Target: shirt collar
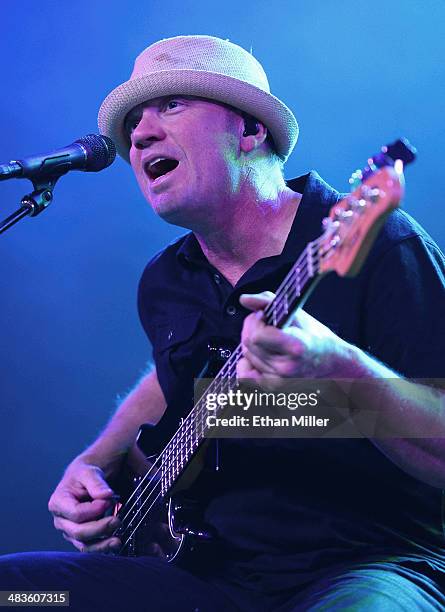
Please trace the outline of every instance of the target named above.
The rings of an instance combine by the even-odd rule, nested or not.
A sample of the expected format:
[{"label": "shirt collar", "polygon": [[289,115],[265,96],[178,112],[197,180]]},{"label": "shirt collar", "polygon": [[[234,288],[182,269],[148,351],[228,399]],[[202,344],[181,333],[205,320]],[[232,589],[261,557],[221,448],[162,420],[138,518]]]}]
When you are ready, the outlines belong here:
[{"label": "shirt collar", "polygon": [[322,218],[328,215],[330,208],[341,198],[340,194],[326,183],[314,170],[305,175],[286,181],[287,186],[303,195],[282,252],[278,257],[284,262],[294,262],[305,247],[307,243],[319,237],[322,231]]}]

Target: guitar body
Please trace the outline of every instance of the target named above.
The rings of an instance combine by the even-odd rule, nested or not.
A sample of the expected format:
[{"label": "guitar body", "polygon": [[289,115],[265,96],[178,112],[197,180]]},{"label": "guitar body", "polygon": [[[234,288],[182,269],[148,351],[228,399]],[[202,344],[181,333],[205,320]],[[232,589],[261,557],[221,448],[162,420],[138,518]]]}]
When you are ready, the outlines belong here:
[{"label": "guitar body", "polygon": [[[169,492],[168,496],[157,501],[145,499],[141,493],[144,489],[144,477],[156,463],[159,455],[173,437],[189,409],[186,408],[181,416],[167,408],[157,425],[142,424],[136,442],[138,447],[129,456],[119,480],[113,484],[123,499],[123,503],[117,504],[114,513],[120,518],[125,517],[126,523],[133,522],[134,528],[122,535],[124,546],[120,554],[127,556],[158,555],[168,561],[178,563],[199,553],[201,546],[215,541],[217,537],[216,530],[204,522],[203,513],[205,506],[204,496],[199,494],[207,491],[210,482],[214,482],[217,468],[218,440],[207,440],[203,442]],[[214,377],[232,353],[232,346],[221,337],[211,337],[208,343],[208,361],[200,376],[202,378]],[[149,480],[161,480],[161,470]],[[135,490],[139,492],[131,504],[132,495]],[[115,533],[116,537],[121,537],[119,528]],[[145,519],[145,514],[149,509],[149,519]]]}]

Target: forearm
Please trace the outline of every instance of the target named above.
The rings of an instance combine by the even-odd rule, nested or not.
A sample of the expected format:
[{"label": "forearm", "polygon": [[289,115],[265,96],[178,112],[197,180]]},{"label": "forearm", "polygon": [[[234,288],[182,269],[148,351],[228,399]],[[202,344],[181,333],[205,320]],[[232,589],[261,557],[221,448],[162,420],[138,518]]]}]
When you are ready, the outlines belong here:
[{"label": "forearm", "polygon": [[125,456],[132,447],[135,441],[140,425],[147,422],[155,423],[161,418],[166,406],[165,400],[155,372],[153,371],[143,377],[136,387],[130,392],[121,404],[103,431],[93,443],[74,460],[87,462],[101,467],[107,477],[116,472]]},{"label": "forearm", "polygon": [[358,416],[364,410],[375,414],[375,435],[370,440],[390,459],[409,474],[433,486],[445,489],[445,395],[443,390],[404,379],[396,373],[358,349],[354,353],[360,370],[360,379],[351,387],[351,406],[356,407]]}]

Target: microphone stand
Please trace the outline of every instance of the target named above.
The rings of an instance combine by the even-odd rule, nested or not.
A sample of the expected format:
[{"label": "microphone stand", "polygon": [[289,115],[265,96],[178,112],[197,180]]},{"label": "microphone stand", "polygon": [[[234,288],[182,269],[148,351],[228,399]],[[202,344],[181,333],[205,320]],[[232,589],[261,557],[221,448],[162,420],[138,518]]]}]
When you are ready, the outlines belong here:
[{"label": "microphone stand", "polygon": [[4,232],[20,220],[26,216],[35,217],[48,207],[53,199],[53,190],[57,180],[60,176],[49,178],[40,184],[33,183],[34,188],[33,192],[24,196],[21,201],[21,206],[13,214],[9,216],[0,223],[0,234]]}]

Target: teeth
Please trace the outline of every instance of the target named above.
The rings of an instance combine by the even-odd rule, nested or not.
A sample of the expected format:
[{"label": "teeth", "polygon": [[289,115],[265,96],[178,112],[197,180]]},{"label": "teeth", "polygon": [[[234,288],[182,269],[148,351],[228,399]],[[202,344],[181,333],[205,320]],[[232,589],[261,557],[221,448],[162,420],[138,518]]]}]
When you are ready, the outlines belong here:
[{"label": "teeth", "polygon": [[159,156],[148,161],[144,167],[146,172],[151,180],[155,180],[175,169],[179,163],[178,161],[172,158],[162,157],[164,156]]},{"label": "teeth", "polygon": [[168,158],[161,157],[159,157],[154,159],[150,162],[149,163],[149,168],[151,168],[151,167],[159,162],[164,160]]}]

